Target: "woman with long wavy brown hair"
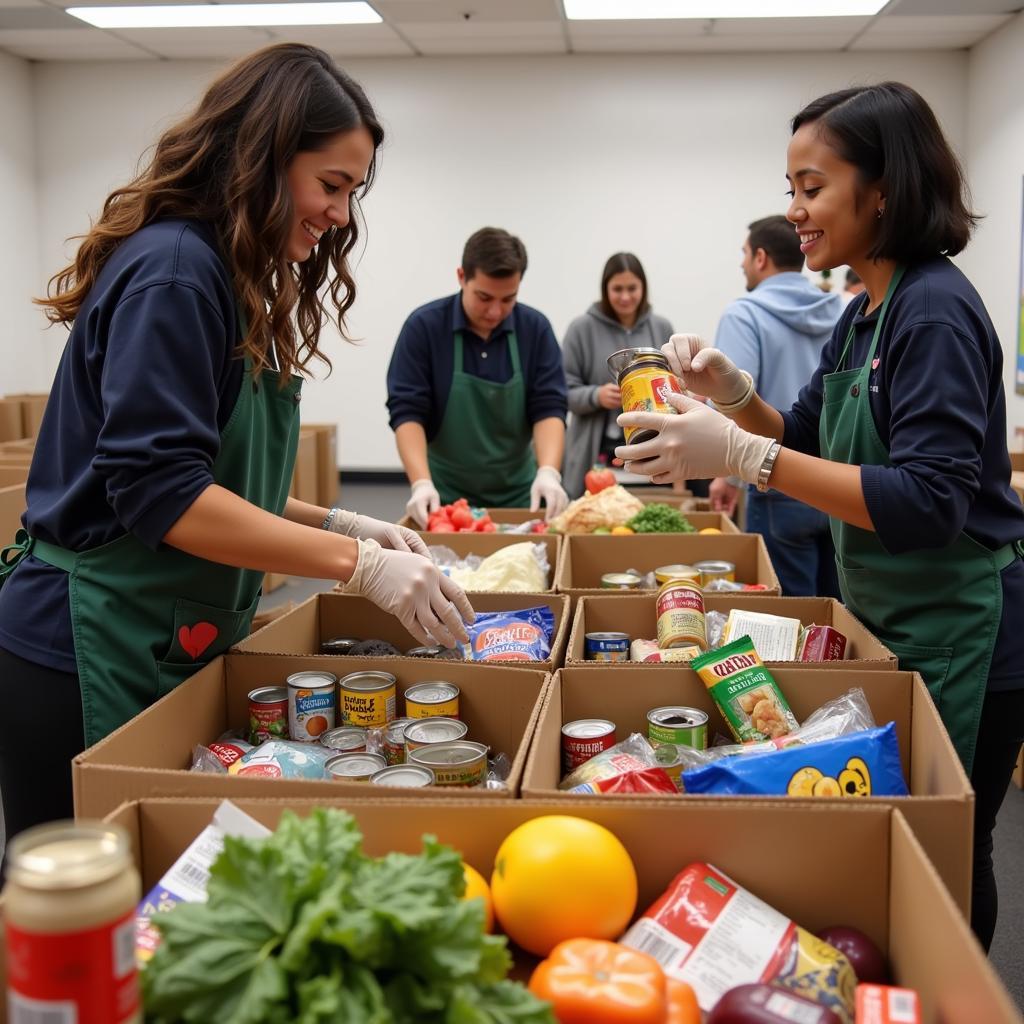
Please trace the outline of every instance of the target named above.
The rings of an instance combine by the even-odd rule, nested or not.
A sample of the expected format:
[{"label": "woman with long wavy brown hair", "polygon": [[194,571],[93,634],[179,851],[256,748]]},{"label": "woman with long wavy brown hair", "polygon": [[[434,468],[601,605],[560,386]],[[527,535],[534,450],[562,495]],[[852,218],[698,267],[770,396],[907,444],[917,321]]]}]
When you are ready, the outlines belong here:
[{"label": "woman with long wavy brown hair", "polygon": [[42,304],[50,321],[71,327],[28,475],[26,526],[0,565],[0,673],[7,719],[0,735],[0,782],[8,837],[36,823],[72,814],[70,758],[148,706],[246,634],[266,571],[337,580],[397,616],[418,640],[455,645],[473,612],[460,589],[436,570],[412,532],[337,508],[318,508],[287,497],[298,438],[300,379],[311,359],[327,361],[319,346],[322,326],[332,316],[342,332],[356,289],[347,258],[357,242],[358,201],[373,179],[383,132],[365,92],[320,50],[285,43],[246,57],[212,83],[195,111],[162,135],[142,173],[109,196],[71,264],[56,275]]}]

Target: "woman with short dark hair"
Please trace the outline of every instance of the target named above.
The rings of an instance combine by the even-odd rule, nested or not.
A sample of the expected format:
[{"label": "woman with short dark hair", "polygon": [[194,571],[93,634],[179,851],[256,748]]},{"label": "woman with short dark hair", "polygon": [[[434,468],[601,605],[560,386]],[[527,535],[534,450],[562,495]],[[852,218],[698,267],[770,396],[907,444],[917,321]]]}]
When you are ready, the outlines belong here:
[{"label": "woman with short dark hair", "polygon": [[617,452],[658,481],[731,473],[764,489],[767,485],[830,514],[844,601],[899,658],[902,667],[922,674],[976,792],[972,926],[986,949],[993,935],[998,902],[992,864],[992,830],[1024,733],[1024,631],[1018,625],[1024,598],[1024,564],[1020,556],[1024,511],[1010,485],[1002,347],[979,294],[949,258],[965,248],[977,218],[971,211],[961,167],[928,104],[910,87],[892,82],[828,94],[808,105],[793,120],[787,163],[792,199],[788,214],[812,271],[848,264],[864,280],[867,295],[850,303],[823,352],[822,363],[789,412],[776,411],[755,395],[749,377],[699,339],[668,355],[689,388],[714,400],[717,410],[681,397],[678,417],[631,414],[619,422],[660,430],[658,438]]}]

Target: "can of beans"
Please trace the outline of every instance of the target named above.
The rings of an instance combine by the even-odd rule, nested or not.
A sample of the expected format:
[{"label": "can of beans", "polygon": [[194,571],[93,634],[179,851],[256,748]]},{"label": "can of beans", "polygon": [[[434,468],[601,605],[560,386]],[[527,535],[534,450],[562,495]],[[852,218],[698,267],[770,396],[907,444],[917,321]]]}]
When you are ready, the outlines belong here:
[{"label": "can of beans", "polygon": [[405,763],[405,740],[404,735],[406,727],[416,720],[409,718],[400,718],[392,721],[385,727],[382,742],[382,752],[389,766],[398,765]]},{"label": "can of beans", "polygon": [[435,777],[435,785],[441,787],[471,787],[483,784],[487,777],[487,745],[465,740],[437,743],[417,749],[409,753],[408,764],[432,769]]},{"label": "can of beans", "polygon": [[[677,377],[671,372],[667,359],[659,348],[637,348],[621,350],[612,354],[607,361],[610,371],[616,375],[620,391],[623,412],[651,412],[674,415],[678,412],[668,401],[668,394],[683,394],[684,390]],[[649,428],[624,427],[626,445],[637,444],[657,436],[657,431]]]},{"label": "can of beans", "polygon": [[694,568],[700,571],[700,580],[702,587],[706,588],[711,581],[717,579],[724,579],[730,581],[735,581],[736,575],[735,564],[731,562],[722,560],[706,560],[694,563]]},{"label": "can of beans", "polygon": [[337,637],[320,642],[320,653],[324,655],[349,655],[353,647],[361,642],[358,638],[350,637]]},{"label": "can of beans", "polygon": [[336,727],[336,699],[337,677],[327,671],[302,671],[287,677],[288,697],[288,723],[290,739],[299,741],[314,742],[325,732]]},{"label": "can of beans", "polygon": [[256,745],[272,739],[287,739],[289,735],[288,723],[289,715],[288,687],[279,686],[265,686],[253,690],[248,694],[249,708],[249,742]]},{"label": "can of beans", "polygon": [[341,726],[323,733],[320,737],[321,746],[340,753],[345,752],[365,752],[367,747],[367,730],[357,726]]},{"label": "can of beans", "polygon": [[642,579],[638,574],[627,572],[612,572],[601,575],[601,589],[639,590],[642,584]]},{"label": "can of beans", "polygon": [[697,565],[673,564],[655,568],[655,578],[659,587],[674,579],[689,580],[701,584],[701,571]]},{"label": "can of beans", "polygon": [[375,728],[383,727],[396,716],[396,678],[393,674],[382,671],[361,671],[344,676],[340,683],[341,720],[344,724]]},{"label": "can of beans", "polygon": [[455,685],[445,681],[427,681],[409,687],[405,692],[406,716],[412,719],[419,719],[438,716],[454,719],[459,719],[459,709],[460,689]]},{"label": "can of beans", "polygon": [[400,764],[387,767],[374,774],[370,779],[371,784],[389,787],[399,787],[420,788],[434,786],[434,772],[430,769],[422,766]]},{"label": "can of beans", "polygon": [[426,746],[463,740],[469,731],[465,723],[454,719],[442,717],[431,717],[416,720],[407,725],[404,732],[406,762],[410,763],[413,752]]},{"label": "can of beans", "polygon": [[615,745],[615,724],[608,720],[594,719],[582,719],[565,724],[561,731],[562,763],[563,775],[567,775],[591,758]]},{"label": "can of beans", "polygon": [[327,777],[336,781],[365,782],[369,781],[372,776],[386,767],[386,762],[381,755],[363,752],[352,752],[339,754],[329,759],[324,766]]},{"label": "can of beans", "polygon": [[622,662],[629,660],[630,638],[627,633],[606,631],[586,633],[584,639],[585,659],[589,661]]},{"label": "can of beans", "polygon": [[705,610],[702,590],[698,584],[687,580],[672,579],[660,586],[656,601],[658,647],[666,649],[696,645],[703,651],[707,649]]},{"label": "can of beans", "polygon": [[686,746],[694,749],[703,750],[707,749],[708,714],[698,709],[681,706],[670,706],[653,709],[647,714],[648,726],[648,737],[652,745],[668,744],[676,746]]}]

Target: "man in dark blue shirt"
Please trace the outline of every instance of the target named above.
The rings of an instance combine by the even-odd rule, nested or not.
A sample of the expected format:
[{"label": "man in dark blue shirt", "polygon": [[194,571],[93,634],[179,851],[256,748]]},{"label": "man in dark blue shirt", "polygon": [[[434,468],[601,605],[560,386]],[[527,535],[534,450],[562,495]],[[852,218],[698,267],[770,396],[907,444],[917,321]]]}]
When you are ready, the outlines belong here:
[{"label": "man in dark blue shirt", "polygon": [[388,370],[388,407],[399,453],[413,491],[406,509],[421,527],[438,506],[465,496],[473,506],[546,508],[547,518],[558,514],[569,500],[560,482],[568,399],[560,350],[547,317],[516,300],[528,259],[522,242],[502,229],[482,228],[468,239],[458,273],[460,292],[417,308],[407,319],[398,338]]}]

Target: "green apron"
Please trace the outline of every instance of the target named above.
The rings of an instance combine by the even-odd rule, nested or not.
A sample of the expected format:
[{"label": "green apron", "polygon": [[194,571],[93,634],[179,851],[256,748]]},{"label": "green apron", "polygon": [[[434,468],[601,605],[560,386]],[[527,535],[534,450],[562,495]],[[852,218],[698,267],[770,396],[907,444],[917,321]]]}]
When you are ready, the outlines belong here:
[{"label": "green apron", "polygon": [[[0,582],[27,553],[68,573],[70,609],[81,693],[86,746],[93,744],[152,704],[246,635],[260,595],[263,573],[206,561],[162,543],[154,552],[130,533],[97,548],[75,552],[31,538],[21,530],[14,547],[3,551]],[[220,437],[220,449],[212,467],[213,481],[266,510],[280,515],[286,504],[298,441],[301,379],[293,375],[287,387],[279,388],[279,373],[265,370],[257,380],[247,356],[239,397]]]},{"label": "green apron", "polygon": [[526,392],[515,331],[509,334],[509,348],[513,372],[511,379],[501,385],[467,374],[463,366],[463,334],[458,330],[454,336],[454,368],[451,388],[440,430],[428,447],[428,462],[432,479],[443,503],[450,503],[461,497],[466,497],[471,505],[485,507],[529,507],[530,491],[537,469],[532,447],[532,428],[526,417]]},{"label": "green apron", "polygon": [[[1001,572],[1018,555],[1013,544],[992,552],[962,532],[951,544],[939,549],[920,549],[893,556],[884,549],[876,533],[831,518],[843,602],[898,656],[901,668],[921,673],[968,775],[972,767],[987,678],[1002,614]],[[869,402],[869,377],[888,306],[905,270],[897,267],[883,302],[866,360],[861,368],[842,370],[855,333],[851,327],[835,373],[825,375],[823,408],[819,426],[821,456],[848,465],[891,465],[889,454],[874,425]]]}]

